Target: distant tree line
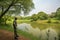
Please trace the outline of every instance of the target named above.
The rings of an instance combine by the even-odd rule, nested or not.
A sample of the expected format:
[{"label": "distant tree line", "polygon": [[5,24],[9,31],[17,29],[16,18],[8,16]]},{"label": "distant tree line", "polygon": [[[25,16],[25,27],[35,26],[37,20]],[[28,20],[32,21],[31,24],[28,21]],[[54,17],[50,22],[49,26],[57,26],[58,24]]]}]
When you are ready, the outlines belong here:
[{"label": "distant tree line", "polygon": [[32,21],[43,20],[47,20],[48,18],[50,22],[50,19],[59,20],[60,20],[60,8],[59,8],[55,11],[57,12],[53,12],[50,14],[48,14],[44,12],[38,12],[37,14],[33,14],[31,17]]},{"label": "distant tree line", "polygon": [[24,20],[24,19],[33,21],[42,20],[49,20],[50,23],[50,19],[59,20],[60,20],[60,8],[57,8],[56,12],[52,12],[51,14],[48,14],[42,11],[32,15],[33,16],[28,16],[24,17],[20,16],[19,19]]}]

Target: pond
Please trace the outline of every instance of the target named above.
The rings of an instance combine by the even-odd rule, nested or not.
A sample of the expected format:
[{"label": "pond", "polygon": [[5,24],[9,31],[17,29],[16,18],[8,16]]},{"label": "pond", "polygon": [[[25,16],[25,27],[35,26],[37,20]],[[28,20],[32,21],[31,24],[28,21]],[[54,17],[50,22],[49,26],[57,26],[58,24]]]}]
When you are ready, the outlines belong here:
[{"label": "pond", "polygon": [[57,32],[53,29],[52,28],[48,28],[43,30],[40,30],[38,27],[34,28],[29,24],[25,23],[21,23],[23,24],[18,24],[17,28],[20,30],[25,31],[31,34],[32,34],[37,37],[40,37],[40,40],[58,40],[58,36]]}]

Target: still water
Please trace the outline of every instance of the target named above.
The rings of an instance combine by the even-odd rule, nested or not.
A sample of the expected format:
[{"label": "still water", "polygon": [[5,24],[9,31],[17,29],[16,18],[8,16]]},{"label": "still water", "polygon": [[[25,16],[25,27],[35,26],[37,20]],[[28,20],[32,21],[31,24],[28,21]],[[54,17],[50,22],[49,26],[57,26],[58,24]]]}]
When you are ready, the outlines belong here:
[{"label": "still water", "polygon": [[29,24],[25,23],[21,23],[23,24],[18,24],[17,28],[20,30],[25,31],[31,34],[32,34],[37,37],[40,37],[40,40],[58,40],[58,36],[57,32],[53,29],[52,28],[48,28],[43,30],[40,30],[38,27],[34,28]]}]

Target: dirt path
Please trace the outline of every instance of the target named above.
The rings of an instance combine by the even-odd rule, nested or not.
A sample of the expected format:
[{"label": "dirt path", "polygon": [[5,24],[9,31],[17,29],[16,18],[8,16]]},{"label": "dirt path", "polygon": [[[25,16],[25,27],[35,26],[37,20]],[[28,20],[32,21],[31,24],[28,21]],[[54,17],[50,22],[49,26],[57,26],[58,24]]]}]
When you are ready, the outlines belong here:
[{"label": "dirt path", "polygon": [[[4,30],[0,30],[0,40],[14,40],[14,34],[11,32]],[[23,37],[25,36],[21,36],[17,39],[22,40],[28,40],[30,39]]]}]

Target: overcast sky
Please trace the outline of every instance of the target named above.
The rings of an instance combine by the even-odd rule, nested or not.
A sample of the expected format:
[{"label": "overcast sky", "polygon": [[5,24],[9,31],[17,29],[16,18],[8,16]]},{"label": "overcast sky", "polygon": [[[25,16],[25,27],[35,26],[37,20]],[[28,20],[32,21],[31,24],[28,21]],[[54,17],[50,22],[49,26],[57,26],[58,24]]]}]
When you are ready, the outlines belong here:
[{"label": "overcast sky", "polygon": [[32,10],[29,15],[31,15],[35,13],[37,13],[41,11],[46,12],[44,13],[50,14],[51,12],[55,12],[58,7],[60,7],[60,0],[33,0],[35,7],[36,8]]}]

